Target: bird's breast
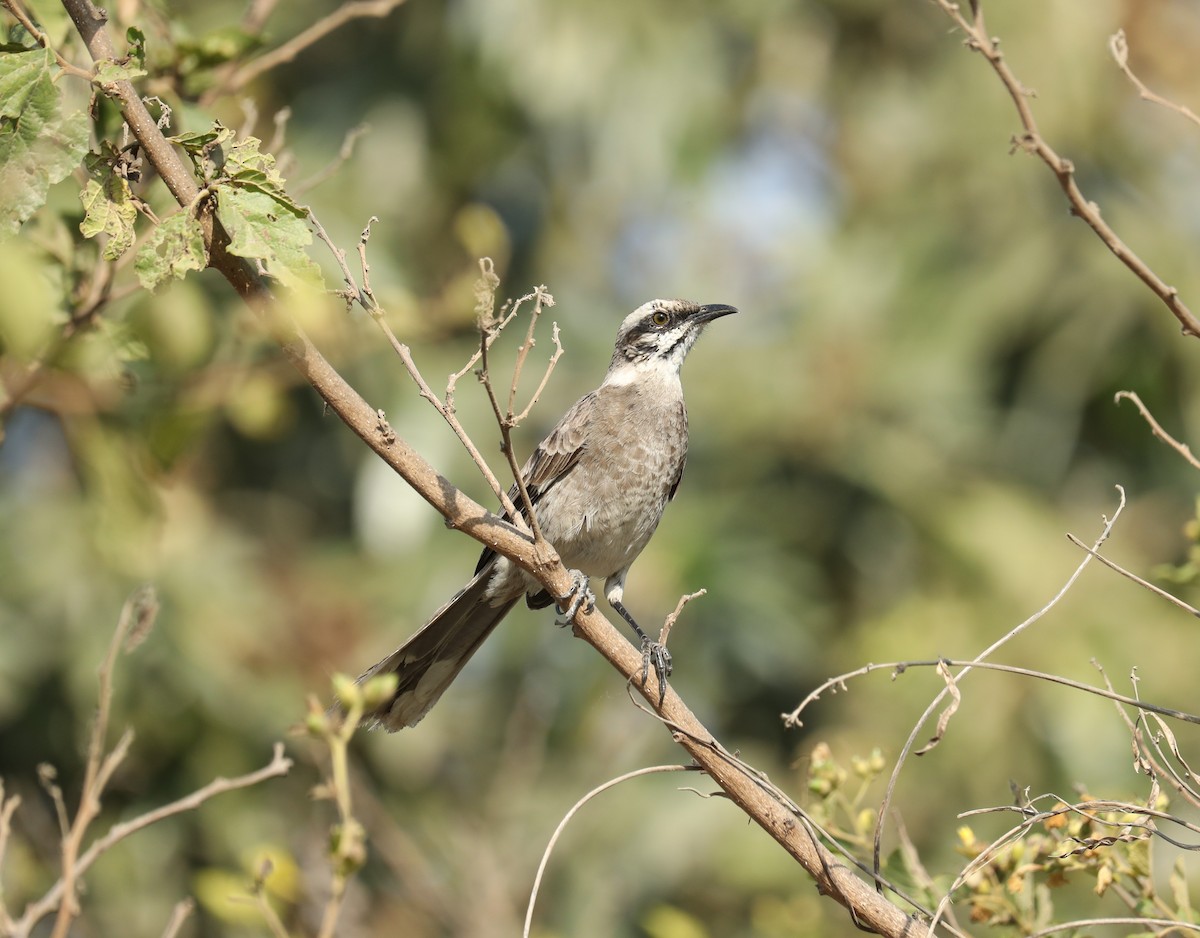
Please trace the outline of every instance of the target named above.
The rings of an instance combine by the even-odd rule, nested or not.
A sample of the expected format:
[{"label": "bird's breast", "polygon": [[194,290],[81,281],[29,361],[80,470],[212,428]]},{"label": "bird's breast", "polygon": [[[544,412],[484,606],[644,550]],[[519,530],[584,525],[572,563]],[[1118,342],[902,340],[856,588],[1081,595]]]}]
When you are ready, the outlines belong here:
[{"label": "bird's breast", "polygon": [[647,400],[635,393],[613,393],[598,407],[582,453],[574,468],[546,493],[538,507],[538,520],[547,539],[555,546],[566,565],[592,576],[608,576],[628,565],[642,551],[657,526],[683,466],[687,449],[687,423],[682,398]]}]

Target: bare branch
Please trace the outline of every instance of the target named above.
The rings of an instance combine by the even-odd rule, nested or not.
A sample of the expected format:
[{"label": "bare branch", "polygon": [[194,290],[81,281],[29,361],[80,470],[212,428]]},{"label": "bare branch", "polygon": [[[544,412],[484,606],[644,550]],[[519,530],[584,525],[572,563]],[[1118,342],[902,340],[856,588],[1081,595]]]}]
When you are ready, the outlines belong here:
[{"label": "bare branch", "polygon": [[1124,576],[1158,596],[1167,600],[1179,608],[1195,616],[1200,617],[1200,611],[1189,604],[1122,567],[1086,545],[1073,535],[1069,533],[1067,536],[1071,543],[1087,552],[1104,565]]},{"label": "bare branch", "polygon": [[[312,175],[293,186],[293,191],[296,195],[300,195],[311,190],[333,176],[352,155],[357,141],[363,136],[369,132],[370,128],[365,122],[354,127],[346,134],[336,157],[325,166]],[[276,150],[278,146],[272,145],[271,150]],[[277,125],[277,136],[279,131]]]},{"label": "bare branch", "polygon": [[998,41],[989,35],[984,23],[982,8],[976,4],[973,20],[967,20],[955,0],[936,0],[938,6],[965,32],[967,49],[979,52],[992,67],[1012,99],[1023,130],[1022,134],[1014,139],[1014,147],[1038,156],[1053,172],[1069,202],[1072,212],[1085,221],[1102,241],[1167,307],[1178,321],[1185,336],[1200,337],[1200,322],[1179,297],[1177,289],[1167,284],[1136,254],[1126,245],[1102,218],[1098,205],[1086,198],[1078,187],[1072,162],[1058,154],[1040,134],[1030,103],[1030,93],[1011,70],[999,49]]},{"label": "bare branch", "polygon": [[344,4],[294,37],[273,50],[258,57],[238,69],[220,85],[220,93],[235,93],[266,72],[292,60],[307,48],[352,20],[368,17],[382,18],[401,5],[406,0],[353,0]]},{"label": "bare branch", "polygon": [[787,726],[804,726],[798,715],[826,691],[839,692],[847,690],[846,681],[885,669],[893,673],[893,680],[913,668],[936,668],[941,674],[941,667],[991,671],[1019,676],[1062,686],[1184,722],[1200,725],[1200,715],[1147,702],[1139,698],[1116,693],[1106,679],[1106,688],[1100,688],[1056,674],[975,659],[967,660],[940,658],[939,659],[899,661],[869,664],[825,681],[820,687],[810,693],[794,711],[782,715]]},{"label": "bare branch", "polygon": [[175,938],[186,921],[195,910],[195,901],[188,898],[179,902],[173,907],[171,915],[163,932],[161,938]]},{"label": "bare branch", "polygon": [[696,765],[659,765],[629,772],[610,780],[591,790],[574,804],[563,817],[553,833],[542,856],[535,878],[527,907],[523,931],[523,938],[529,938],[534,909],[543,876],[551,854],[560,836],[569,822],[584,805],[603,792],[632,779],[652,774],[683,771],[698,771],[700,767]]},{"label": "bare branch", "polygon": [[[540,381],[524,410],[512,418],[514,427],[524,421],[537,403],[551,376],[558,361],[564,352],[560,339],[559,325],[555,321],[552,325],[552,332],[551,339],[556,349],[548,361]],[[514,391],[516,386],[514,381]]]},{"label": "bare branch", "polygon": [[1135,74],[1128,63],[1129,51],[1127,39],[1123,29],[1119,29],[1109,40],[1109,48],[1119,68],[1136,88],[1143,99],[1176,112],[1200,127],[1200,118],[1188,107],[1178,104],[1151,91]]},{"label": "bare branch", "polygon": [[[0,869],[3,869],[3,865],[11,832],[11,826],[13,815],[22,802],[18,795],[6,796],[4,791],[3,780],[0,778]],[[0,877],[0,930],[7,934],[12,932],[13,924],[6,905],[3,888],[3,879]]]},{"label": "bare branch", "polygon": [[[483,385],[501,434],[501,449],[508,463],[522,506],[524,519],[531,529],[535,544],[546,544],[512,443],[511,430],[515,425],[513,417],[513,403],[524,359],[533,344],[533,331],[543,303],[553,305],[553,298],[546,292],[543,285],[513,302],[507,316],[496,319],[490,316],[485,308],[481,310],[479,359],[481,364],[479,379]],[[507,412],[502,410],[490,376],[488,352],[505,326],[514,318],[519,308],[529,300],[535,301],[525,342],[519,348],[510,391]]]},{"label": "bare branch", "polygon": [[529,353],[536,344],[534,335],[543,307],[553,307],[554,300],[544,285],[537,286],[531,296],[534,302],[525,339],[518,348],[510,389],[505,423],[510,429],[518,425],[528,415],[549,379],[555,365],[562,353],[562,348],[559,340],[557,323],[553,323],[553,336],[556,349],[549,362],[542,379],[529,404],[518,417],[515,413],[515,401],[522,372]]},{"label": "bare branch", "polygon": [[[80,879],[102,855],[118,843],[145,828],[173,816],[195,810],[212,798],[220,794],[256,785],[268,779],[288,774],[293,761],[285,757],[282,743],[276,743],[271,761],[261,769],[233,778],[219,777],[196,791],[175,801],[110,828],[104,836],[94,842],[79,858],[75,866],[75,878]],[[65,898],[65,881],[60,878],[41,898],[27,907],[20,920],[15,923],[15,934],[28,934],[35,923],[57,907]]]},{"label": "bare branch", "polygon": [[1176,440],[1164,430],[1135,392],[1122,390],[1115,394],[1114,401],[1119,404],[1122,399],[1132,400],[1143,418],[1149,425],[1153,435],[1174,449],[1196,469],[1200,469],[1200,462],[1187,445]]},{"label": "bare branch", "polygon": [[1200,925],[1174,919],[1135,917],[1106,917],[1104,918],[1082,919],[1053,925],[1030,934],[1025,938],[1041,938],[1064,931],[1086,931],[1100,926],[1123,925],[1133,926],[1138,929],[1138,933],[1142,933],[1151,928],[1162,929],[1154,933],[1160,938],[1164,938],[1173,931],[1181,931],[1200,932]]},{"label": "bare branch", "polygon": [[[73,919],[78,915],[77,880],[82,873],[79,856],[83,840],[90,825],[100,811],[102,794],[113,774],[125,757],[133,740],[132,730],[126,730],[113,750],[105,755],[104,750],[111,709],[113,676],[118,652],[132,633],[139,642],[152,623],[158,607],[153,588],[142,588],[129,597],[124,604],[99,673],[99,700],[97,713],[91,731],[79,806],[61,845],[62,872],[60,881],[64,899],[58,907],[52,938],[65,938]],[[62,812],[61,798],[56,798],[56,807]]]},{"label": "bare branch", "polygon": [[658,639],[659,644],[666,646],[671,631],[685,607],[692,601],[706,595],[708,590],[702,588],[695,592],[682,596],[679,600],[674,610],[665,620]]},{"label": "bare branch", "polygon": [[89,71],[80,68],[67,60],[55,49],[50,44],[49,37],[36,24],[19,0],[0,0],[4,6],[41,47],[50,51],[54,56],[57,63],[64,73],[88,82],[92,81],[92,75]]},{"label": "bare branch", "polygon": [[[1131,736],[1133,750],[1135,771],[1146,774],[1155,779],[1168,778],[1175,789],[1195,807],[1200,807],[1200,796],[1189,787],[1169,766],[1164,764],[1156,745],[1154,753],[1148,748],[1142,726],[1143,712],[1139,712],[1136,723],[1114,698],[1118,715],[1125,724]],[[1109,693],[1113,693],[1113,687],[1103,667],[1093,659],[1093,664],[1101,675]],[[1139,703],[1139,711],[1154,710]]]},{"label": "bare branch", "polygon": [[[881,864],[882,836],[884,821],[888,814],[900,773],[922,727],[948,694],[948,689],[944,689],[934,699],[918,719],[904,745],[893,769],[881,805],[874,835],[873,867],[878,878]],[[976,664],[989,658],[994,652],[1039,621],[1061,600],[1077,580],[1092,558],[1090,554],[1085,557],[1051,600],[1039,610],[982,651],[970,664],[962,668],[954,677],[955,682],[960,683]],[[1096,551],[1107,540],[1126,503],[1124,489],[1116,485],[1119,496],[1119,503],[1116,511],[1111,519],[1104,518],[1104,526],[1093,547]],[[981,10],[976,16],[982,17]]]},{"label": "bare branch", "polygon": [[[339,374],[274,299],[271,287],[248,262],[227,253],[228,238],[209,212],[200,218],[211,265],[225,276],[247,305],[259,314],[291,364],[305,377],[339,418],[455,528],[463,531],[533,575],[553,595],[566,595],[573,580],[550,545],[535,541],[481,506],[442,476],[399,436],[390,444],[379,438],[377,412]],[[888,936],[921,938],[929,933],[922,922],[876,892],[822,844],[815,830],[775,791],[766,789],[760,775],[727,757],[726,751],[671,688],[660,703],[656,685],[636,688],[672,730],[674,738],[741,810],[782,846],[814,880],[821,891],[850,910],[857,926]],[[110,92],[145,153],[181,205],[189,205],[200,192],[185,166],[148,115],[129,82],[113,82]],[[642,654],[595,608],[577,613],[574,632],[587,641],[626,679],[642,670]],[[112,46],[104,28],[104,19],[89,0],[62,0],[93,58],[111,57]]]},{"label": "bare branch", "polygon": [[342,295],[349,301],[356,302],[368,313],[387,339],[417,387],[421,397],[429,402],[450,427],[469,454],[502,506],[519,531],[522,523],[507,493],[451,408],[437,396],[419,370],[408,345],[398,339],[388,323],[385,312],[375,299],[369,280],[370,267],[366,257],[366,245],[370,238],[371,226],[376,219],[373,215],[363,230],[358,243],[362,280],[361,288],[349,268],[344,251],[336,246],[315,214],[309,207],[308,214],[318,236],[329,248],[341,268],[347,289]]}]

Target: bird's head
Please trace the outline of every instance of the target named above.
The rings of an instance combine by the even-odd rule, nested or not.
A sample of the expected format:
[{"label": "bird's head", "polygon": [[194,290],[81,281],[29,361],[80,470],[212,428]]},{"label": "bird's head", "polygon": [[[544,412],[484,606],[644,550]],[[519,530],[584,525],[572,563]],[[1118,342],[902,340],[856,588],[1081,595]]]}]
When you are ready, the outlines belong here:
[{"label": "bird's head", "polygon": [[649,368],[677,375],[684,359],[707,324],[716,318],[738,312],[735,307],[723,304],[701,304],[679,299],[657,299],[644,304],[628,316],[619,328],[607,383],[623,383],[634,379],[637,373]]}]

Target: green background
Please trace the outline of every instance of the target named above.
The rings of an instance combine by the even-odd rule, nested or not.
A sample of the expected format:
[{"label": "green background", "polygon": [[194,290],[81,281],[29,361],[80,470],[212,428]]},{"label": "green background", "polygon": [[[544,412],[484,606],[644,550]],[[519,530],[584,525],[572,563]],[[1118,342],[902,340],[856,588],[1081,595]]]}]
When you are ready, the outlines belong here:
[{"label": "green background", "polygon": [[[1124,486],[1130,500],[1107,551],[1143,576],[1186,558],[1195,476],[1113,392],[1134,389],[1178,438],[1200,439],[1195,341],[1076,218],[1044,165],[1010,146],[1019,127],[1008,94],[933,3],[878,0],[737,4],[410,0],[390,18],[354,22],[252,84],[250,117],[232,100],[209,110],[177,103],[175,131],[203,129],[213,115],[271,141],[276,111],[292,109],[278,157],[293,184],[320,173],[358,123],[371,125],[339,172],[301,195],[344,249],[376,214],[369,252],[373,289],[435,389],[471,354],[477,257],[493,257],[507,297],[547,284],[566,352],[519,440],[525,454],[575,397],[599,383],[619,320],[656,295],[735,304],[742,314],[713,324],[683,369],[693,436],[686,477],[654,540],[629,576],[625,602],[644,623],[662,620],[682,593],[707,588],[672,633],[676,689],[723,741],[801,800],[810,747],[825,740],[842,763],[879,747],[890,764],[941,682],[929,669],[863,678],[809,708],[802,731],[778,719],[823,679],[869,662],[972,656],[1049,601],[1084,556],[1063,535],[1094,539]],[[12,907],[53,880],[55,823],[34,768],[51,761],[74,792],[101,658],[125,595],[154,582],[163,602],[157,631],[119,670],[116,721],[139,735],[106,800],[106,820],[130,816],[209,781],[258,767],[335,671],[355,673],[391,650],[470,576],[478,545],[451,531],[322,406],[219,277],[209,271],[157,293],[119,296],[7,425],[0,456],[0,776],[25,798],[5,875]],[[618,676],[544,612],[516,611],[418,729],[360,738],[353,769],[372,854],[344,910],[343,935],[517,934],[539,855],[562,814],[586,791],[616,774],[681,758],[660,725],[630,705]],[[1108,36],[1124,26],[1140,76],[1184,104],[1195,85],[1200,15],[1177,2],[991,4],[988,24],[1032,98],[1042,131],[1124,239],[1196,305],[1197,128],[1140,100],[1108,56]],[[704,780],[668,774],[630,782],[583,809],[559,843],[534,917],[538,935],[673,937],[857,934],[847,916],[730,804],[679,790]],[[173,901],[193,891],[202,901],[191,935],[263,933],[252,911],[222,898],[244,887],[254,851],[270,850],[289,877],[280,908],[299,933],[314,927],[323,897],[329,804],[308,799],[322,772],[318,745],[293,737],[291,777],[225,797],[125,844],[94,867],[79,934],[159,935]],[[1144,798],[1126,730],[1108,701],[1007,675],[974,673],[943,745],[904,768],[893,804],[939,883],[960,869],[957,812],[1012,801],[1010,782],[1033,791]],[[1057,608],[1001,653],[998,660],[1097,684],[1094,657],[1125,693],[1134,667],[1143,698],[1187,710],[1196,706],[1195,619],[1094,564]],[[296,311],[334,364],[442,472],[481,500],[488,489],[368,319],[333,302]],[[4,356],[17,364],[64,313],[44,260],[82,215],[70,181],[19,239],[0,246]],[[236,35],[239,5],[156,5],[138,11],[155,77],[171,64],[167,32],[198,41]],[[481,391],[468,376],[456,395],[464,423],[499,470],[498,437]],[[330,11],[327,4],[292,2],[279,7],[265,31],[272,47]],[[1113,913],[1083,881],[1061,898],[1062,915]],[[971,822],[986,840],[1012,821],[988,816]]]}]

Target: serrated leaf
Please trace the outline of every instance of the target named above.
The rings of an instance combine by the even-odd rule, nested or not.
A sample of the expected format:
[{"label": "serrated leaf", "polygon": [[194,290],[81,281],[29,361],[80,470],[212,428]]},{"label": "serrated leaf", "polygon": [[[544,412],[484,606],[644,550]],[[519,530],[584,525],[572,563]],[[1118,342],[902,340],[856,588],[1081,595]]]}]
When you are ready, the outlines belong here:
[{"label": "serrated leaf", "polygon": [[101,182],[94,178],[88,180],[81,194],[81,200],[85,209],[85,218],[80,224],[80,232],[88,239],[103,233],[109,236],[102,255],[108,260],[115,260],[121,256],[132,246],[134,239],[134,224],[137,214],[127,180],[110,173],[105,181]]},{"label": "serrated leaf", "polygon": [[219,122],[214,122],[213,127],[204,131],[183,133],[166,138],[171,142],[180,146],[192,153],[198,153],[214,144],[220,145],[234,138],[235,132],[231,128],[227,128]]},{"label": "serrated leaf", "polygon": [[169,217],[156,227],[139,251],[135,260],[135,270],[143,288],[153,292],[170,278],[183,279],[189,270],[202,270],[207,264],[201,225],[189,212],[183,211]]},{"label": "serrated leaf", "polygon": [[249,259],[261,261],[269,273],[290,288],[305,286],[323,289],[324,283],[319,268],[305,252],[313,240],[303,211],[262,191],[223,185],[218,187],[217,216],[230,238],[229,253]]},{"label": "serrated leaf", "polygon": [[224,171],[230,178],[237,179],[244,176],[249,179],[259,180],[262,184],[281,187],[285,184],[282,176],[278,173],[274,156],[260,151],[261,141],[254,137],[248,137],[231,146],[226,155]]},{"label": "serrated leaf", "polygon": [[12,233],[44,203],[49,187],[69,175],[87,149],[90,124],[84,113],[62,115],[61,95],[51,79],[57,67],[49,50],[37,50],[0,56],[0,237]]}]

